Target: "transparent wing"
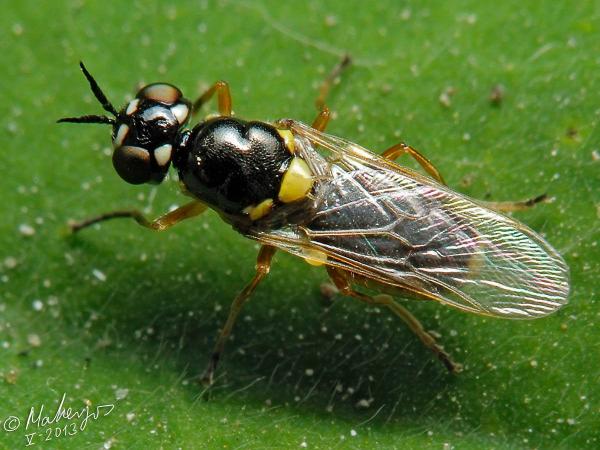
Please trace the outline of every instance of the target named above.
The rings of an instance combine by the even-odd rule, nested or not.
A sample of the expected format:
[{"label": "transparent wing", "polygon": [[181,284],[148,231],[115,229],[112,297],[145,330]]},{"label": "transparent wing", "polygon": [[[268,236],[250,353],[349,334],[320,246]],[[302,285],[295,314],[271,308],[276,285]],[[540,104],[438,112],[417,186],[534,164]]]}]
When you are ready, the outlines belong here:
[{"label": "transparent wing", "polygon": [[306,223],[270,231],[252,231],[253,237],[299,256],[341,268],[388,286],[394,286],[470,312],[512,318],[533,318],[549,314],[566,303],[569,290],[568,268],[559,254],[537,234],[519,222],[484,207],[428,178],[403,168],[372,153],[351,142],[321,133],[299,122],[287,120],[280,122],[290,128],[296,138],[296,147],[310,163],[319,180],[315,194],[316,213]]}]

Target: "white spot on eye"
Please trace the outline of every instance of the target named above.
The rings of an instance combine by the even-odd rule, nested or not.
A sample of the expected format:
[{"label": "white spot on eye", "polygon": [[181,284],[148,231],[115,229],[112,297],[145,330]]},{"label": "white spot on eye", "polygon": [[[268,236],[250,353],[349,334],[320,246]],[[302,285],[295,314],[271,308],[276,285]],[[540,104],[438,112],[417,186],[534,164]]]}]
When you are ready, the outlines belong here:
[{"label": "white spot on eye", "polygon": [[173,117],[170,116],[170,110],[161,105],[158,105],[144,110],[141,116],[143,120],[148,121],[152,121],[156,120],[165,119],[170,122],[173,121]]},{"label": "white spot on eye", "polygon": [[189,112],[189,109],[187,105],[183,103],[181,103],[171,108],[171,111],[174,115],[179,123],[179,124],[183,124],[187,120]]},{"label": "white spot on eye", "polygon": [[174,103],[181,97],[181,93],[178,89],[173,86],[168,84],[159,83],[157,84],[150,85],[143,89],[143,97],[160,102],[170,104]]},{"label": "white spot on eye", "polygon": [[165,144],[155,149],[154,154],[156,160],[159,166],[164,166],[171,160],[172,145],[168,144]]},{"label": "white spot on eye", "polygon": [[126,114],[129,115],[130,115],[136,112],[138,108],[139,104],[139,99],[133,99],[128,105],[126,110]]},{"label": "white spot on eye", "polygon": [[116,135],[113,143],[115,148],[119,147],[122,145],[129,130],[129,126],[125,124],[122,124],[119,128]]}]

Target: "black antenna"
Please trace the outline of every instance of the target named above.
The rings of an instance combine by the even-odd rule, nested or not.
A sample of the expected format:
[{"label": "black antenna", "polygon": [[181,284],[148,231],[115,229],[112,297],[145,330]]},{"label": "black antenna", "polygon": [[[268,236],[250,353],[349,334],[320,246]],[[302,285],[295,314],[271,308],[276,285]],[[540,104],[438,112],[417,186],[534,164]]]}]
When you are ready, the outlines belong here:
[{"label": "black antenna", "polygon": [[[104,94],[95,80],[80,60],[80,67],[84,75],[88,81],[91,89],[95,97],[106,111],[117,117],[118,113],[114,107]],[[62,118],[57,121],[59,123],[69,122],[70,123],[89,123],[114,124],[115,120],[107,116],[95,115],[83,115],[85,116]]]},{"label": "black antenna", "polygon": [[107,98],[100,88],[95,80],[92,76],[87,70],[83,63],[80,60],[80,67],[89,83],[92,91],[97,99],[105,110],[110,113],[116,117],[118,114],[116,110]]},{"label": "black antenna", "polygon": [[106,116],[96,115],[85,115],[78,117],[72,117],[62,118],[56,121],[59,123],[66,123],[64,122],[73,123],[92,123],[109,124],[113,125],[115,123],[115,119]]}]

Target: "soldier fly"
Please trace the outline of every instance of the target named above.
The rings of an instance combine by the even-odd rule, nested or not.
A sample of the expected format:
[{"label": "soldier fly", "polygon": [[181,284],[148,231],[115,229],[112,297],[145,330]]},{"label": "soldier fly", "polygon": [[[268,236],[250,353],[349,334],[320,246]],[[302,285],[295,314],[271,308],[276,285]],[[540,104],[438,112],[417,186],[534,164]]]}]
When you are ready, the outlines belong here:
[{"label": "soldier fly", "polygon": [[[324,100],[335,78],[350,61],[346,57],[323,83],[317,103],[319,114],[310,127],[291,118],[271,122],[242,120],[233,115],[229,84],[219,80],[194,102],[187,100],[179,89],[168,83],[147,84],[120,111],[114,108],[82,62],[80,67],[98,101],[109,114],[62,118],[59,122],[108,124],[112,127],[113,165],[120,177],[130,184],[161,183],[173,165],[183,192],[194,200],[151,221],[135,210],[115,211],[70,225],[74,232],[107,219],[128,217],[147,228],[160,231],[212,209],[239,233],[260,243],[255,275],[234,300],[202,378],[210,384],[226,341],[245,302],[268,273],[277,249],[296,255],[311,264],[323,266],[340,293],[370,304],[384,306],[396,313],[452,373],[461,368],[403,305],[399,304],[391,295],[436,301],[468,312],[503,318],[532,319],[548,315],[567,303],[569,288],[569,270],[562,257],[544,239],[529,228],[501,212],[527,207],[543,198],[521,203],[493,203],[470,199],[448,188],[440,173],[426,157],[403,142],[388,149],[381,156],[347,140],[323,133],[331,116]],[[216,94],[219,114],[188,127],[191,118]],[[394,160],[405,153],[415,158],[429,177],[399,165]]]}]

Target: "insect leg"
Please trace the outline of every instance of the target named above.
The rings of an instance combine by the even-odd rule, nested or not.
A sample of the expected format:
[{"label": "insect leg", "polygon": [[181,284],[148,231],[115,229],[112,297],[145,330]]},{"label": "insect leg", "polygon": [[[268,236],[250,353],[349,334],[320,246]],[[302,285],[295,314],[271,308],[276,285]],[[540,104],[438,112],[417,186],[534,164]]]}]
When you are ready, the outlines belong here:
[{"label": "insect leg", "polygon": [[381,294],[374,297],[375,301],[386,306],[402,319],[408,326],[419,338],[423,344],[434,352],[438,358],[445,366],[450,373],[459,373],[463,369],[462,364],[453,361],[449,354],[438,344],[433,336],[425,330],[417,318],[399,303],[395,302],[391,296],[386,294]]},{"label": "insect leg", "polygon": [[311,126],[318,131],[324,131],[330,119],[330,111],[327,106],[323,106],[323,107],[313,122]]},{"label": "insect leg", "polygon": [[232,99],[228,83],[224,81],[217,81],[208,89],[193,103],[192,110],[192,114],[195,115],[202,106],[209,101],[216,92],[217,96],[219,114],[222,116],[232,116]]},{"label": "insect leg", "polygon": [[[393,161],[400,156],[404,154],[408,154],[414,158],[421,166],[426,171],[435,179],[441,183],[447,185],[438,169],[423,155],[415,149],[403,143],[399,143],[382,152],[382,157]],[[479,204],[490,209],[501,212],[511,212],[524,210],[534,206],[536,204],[542,202],[548,197],[545,193],[541,195],[524,201],[511,202],[511,201],[494,202],[478,200]]]},{"label": "insect leg", "polygon": [[221,330],[216,342],[207,367],[202,377],[202,382],[208,385],[212,384],[214,372],[218,364],[226,342],[232,330],[236,320],[244,304],[249,298],[256,288],[269,272],[273,256],[276,252],[276,248],[271,246],[263,245],[260,249],[257,259],[256,268],[256,273],[252,279],[236,297],[231,305],[228,317],[225,324]]},{"label": "insect leg", "polygon": [[69,223],[70,230],[74,233],[79,231],[94,224],[108,220],[118,218],[132,218],[139,224],[145,227],[158,231],[162,231],[185,219],[194,217],[204,212],[207,208],[207,206],[197,201],[192,201],[151,221],[144,217],[142,213],[137,210],[121,210],[105,213],[82,221]]},{"label": "insect leg", "polygon": [[319,111],[318,115],[313,122],[312,127],[319,131],[324,131],[330,119],[330,111],[326,104],[326,99],[329,92],[336,79],[337,79],[345,68],[351,64],[351,59],[349,55],[345,54],[342,59],[327,76],[322,83],[319,89],[319,94],[315,102],[318,111]]},{"label": "insect leg", "polygon": [[327,270],[330,277],[342,294],[355,298],[370,304],[386,306],[404,321],[423,343],[427,347],[432,351],[451,373],[459,373],[462,369],[462,365],[453,361],[449,354],[438,344],[433,336],[425,330],[420,322],[405,308],[393,300],[392,296],[385,294],[381,294],[374,296],[370,296],[357,291],[352,288],[351,274],[343,270],[329,266],[327,266]]},{"label": "insect leg", "polygon": [[382,157],[393,161],[403,154],[407,154],[414,158],[428,174],[441,183],[446,185],[446,183],[438,169],[424,156],[420,152],[404,143],[399,143],[389,148],[382,153]]},{"label": "insect leg", "polygon": [[477,200],[478,203],[485,207],[496,211],[503,212],[509,212],[525,210],[530,208],[534,206],[538,203],[545,201],[547,198],[547,194],[543,194],[536,197],[523,201],[509,202],[511,201],[494,202]]},{"label": "insect leg", "polygon": [[319,94],[317,98],[315,103],[318,110],[321,111],[325,106],[327,96],[332,86],[337,78],[341,74],[343,70],[351,64],[352,60],[349,54],[345,54],[342,59],[327,76],[322,83],[319,89]]}]

